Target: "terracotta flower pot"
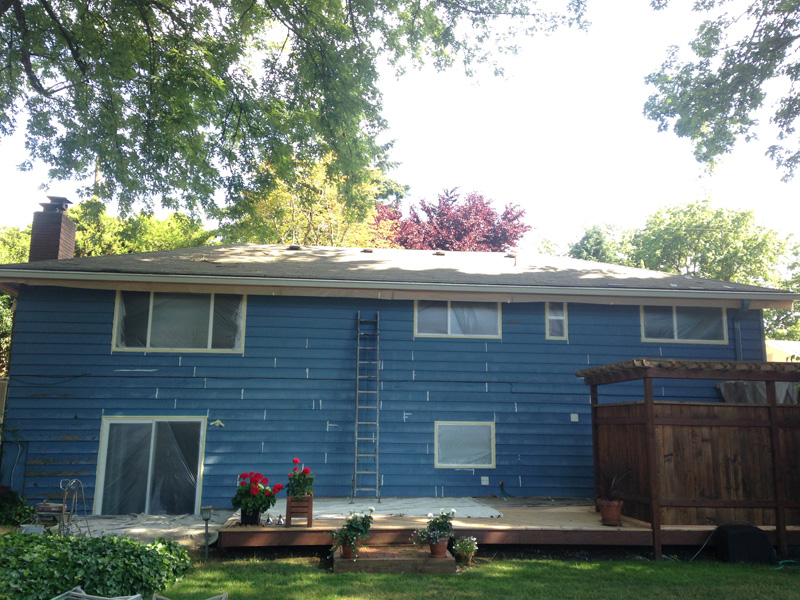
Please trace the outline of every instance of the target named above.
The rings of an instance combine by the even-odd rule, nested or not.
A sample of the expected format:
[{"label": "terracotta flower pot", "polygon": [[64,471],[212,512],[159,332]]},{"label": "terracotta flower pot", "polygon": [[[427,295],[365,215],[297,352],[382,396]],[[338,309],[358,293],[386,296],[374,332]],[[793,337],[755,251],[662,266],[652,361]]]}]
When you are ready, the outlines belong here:
[{"label": "terracotta flower pot", "polygon": [[623,502],[620,500],[612,500],[598,499],[597,502],[601,517],[601,522],[603,525],[614,526],[621,526],[622,522],[621,515],[623,506]]},{"label": "terracotta flower pot", "polygon": [[457,553],[457,557],[458,561],[459,562],[463,564],[468,565],[472,563],[473,555],[473,553]]},{"label": "terracotta flower pot", "polygon": [[341,547],[341,552],[342,558],[351,559],[355,559],[355,551],[353,546],[348,544],[343,544]]},{"label": "terracotta flower pot", "polygon": [[430,551],[433,558],[447,558],[447,549],[449,538],[444,538],[435,543],[430,543]]}]

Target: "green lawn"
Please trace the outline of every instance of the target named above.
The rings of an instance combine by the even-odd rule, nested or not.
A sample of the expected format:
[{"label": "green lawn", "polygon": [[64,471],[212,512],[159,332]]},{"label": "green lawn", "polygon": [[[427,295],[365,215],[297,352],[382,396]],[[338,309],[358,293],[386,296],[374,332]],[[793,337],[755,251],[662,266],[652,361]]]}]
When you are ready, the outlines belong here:
[{"label": "green lawn", "polygon": [[568,598],[578,600],[590,599],[631,600],[784,600],[796,600],[800,595],[800,567],[790,566],[777,570],[773,567],[740,564],[635,561],[578,562],[551,560],[483,560],[477,565],[452,575],[396,574],[335,574],[319,566],[319,560],[307,558],[272,559],[247,559],[199,563],[194,571],[164,592],[167,597],[184,600],[202,600],[226,590],[232,600],[260,600],[371,599],[378,598],[410,600],[419,598],[492,600]]}]

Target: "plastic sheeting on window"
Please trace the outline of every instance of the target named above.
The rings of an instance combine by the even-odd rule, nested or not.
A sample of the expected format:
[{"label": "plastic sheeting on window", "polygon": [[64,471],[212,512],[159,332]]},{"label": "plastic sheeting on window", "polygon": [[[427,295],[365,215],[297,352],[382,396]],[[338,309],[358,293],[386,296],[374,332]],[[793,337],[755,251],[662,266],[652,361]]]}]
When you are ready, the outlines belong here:
[{"label": "plastic sheeting on window", "polygon": [[[243,296],[226,294],[156,293],[121,291],[119,322],[117,337],[117,348],[198,349],[242,349]],[[214,309],[211,314],[212,297]],[[211,324],[211,334],[209,337],[209,324]]]},{"label": "plastic sheeting on window", "polygon": [[111,423],[108,430],[103,487],[102,513],[110,515],[136,513],[161,514],[185,514],[194,512],[199,468],[201,423],[197,421],[156,421],[151,422]]},{"label": "plastic sheeting on window", "polygon": [[209,319],[211,296],[202,294],[167,293],[158,293],[153,295],[152,319],[150,334],[150,348],[208,348]]},{"label": "plastic sheeting on window", "polygon": [[697,340],[720,341],[724,340],[724,329],[721,309],[712,307],[679,307],[676,310],[677,338],[685,340]]},{"label": "plastic sheeting on window", "polygon": [[450,335],[479,336],[498,336],[498,305],[494,303],[462,302],[451,302],[450,309]]},{"label": "plastic sheeting on window", "polygon": [[242,345],[242,322],[243,300],[242,295],[214,294],[214,311],[212,341],[211,347],[215,349],[240,349]]},{"label": "plastic sheeting on window", "polygon": [[151,433],[152,427],[150,423],[110,423],[108,430],[108,435],[103,486],[102,514],[113,514],[144,513],[146,508],[148,471],[150,460]]},{"label": "plastic sheeting on window", "polygon": [[548,303],[548,336],[555,338],[562,338],[566,337],[566,322],[565,307],[564,303],[556,302]]},{"label": "plastic sheeting on window", "polygon": [[417,334],[445,335],[448,333],[448,311],[447,302],[439,301],[419,301],[417,304]]},{"label": "plastic sheeting on window", "polygon": [[644,330],[644,337],[648,339],[674,339],[674,326],[673,307],[651,306],[647,306],[643,308]]},{"label": "plastic sheeting on window", "polygon": [[648,306],[643,309],[645,339],[663,339],[707,341],[723,341],[725,337],[725,326],[722,309],[713,307],[652,307]]},{"label": "plastic sheeting on window", "polygon": [[120,313],[118,318],[119,328],[117,334],[117,346],[123,348],[144,348],[147,344],[147,336],[150,301],[150,292],[133,292],[127,291],[121,293],[121,300],[119,308]]},{"label": "plastic sheeting on window", "polygon": [[483,467],[490,468],[494,466],[493,423],[437,423],[436,450],[436,466],[443,467]]}]

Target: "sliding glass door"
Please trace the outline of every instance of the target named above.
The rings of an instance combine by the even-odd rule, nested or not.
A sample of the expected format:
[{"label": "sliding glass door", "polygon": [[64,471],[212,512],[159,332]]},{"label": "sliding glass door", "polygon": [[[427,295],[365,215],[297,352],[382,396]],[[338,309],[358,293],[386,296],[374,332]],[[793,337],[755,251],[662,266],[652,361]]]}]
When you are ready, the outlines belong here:
[{"label": "sliding glass door", "polygon": [[135,513],[158,514],[192,514],[198,511],[200,466],[204,441],[204,418],[171,419],[167,418],[109,418],[103,420],[102,442],[95,505],[95,514],[126,514]]}]

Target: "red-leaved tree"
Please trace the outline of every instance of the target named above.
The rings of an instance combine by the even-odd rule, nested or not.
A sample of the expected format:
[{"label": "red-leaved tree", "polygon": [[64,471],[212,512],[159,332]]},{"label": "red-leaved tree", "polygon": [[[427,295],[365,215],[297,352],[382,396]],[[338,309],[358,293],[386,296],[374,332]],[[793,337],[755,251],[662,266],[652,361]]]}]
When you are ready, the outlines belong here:
[{"label": "red-leaved tree", "polygon": [[420,200],[419,209],[412,206],[408,217],[402,218],[399,211],[391,206],[379,206],[375,225],[391,235],[393,244],[408,249],[434,249],[438,250],[499,252],[512,249],[531,227],[523,222],[525,211],[517,206],[509,204],[500,215],[492,206],[491,201],[476,193],[471,193],[462,200],[455,189],[441,193],[436,204]]}]

